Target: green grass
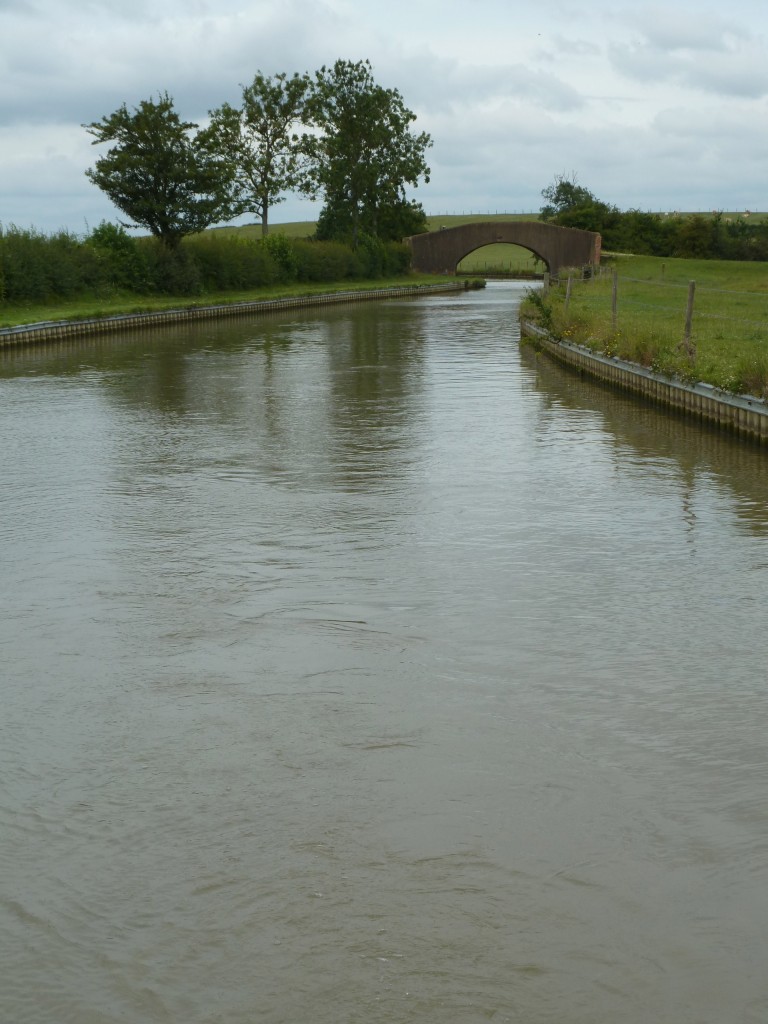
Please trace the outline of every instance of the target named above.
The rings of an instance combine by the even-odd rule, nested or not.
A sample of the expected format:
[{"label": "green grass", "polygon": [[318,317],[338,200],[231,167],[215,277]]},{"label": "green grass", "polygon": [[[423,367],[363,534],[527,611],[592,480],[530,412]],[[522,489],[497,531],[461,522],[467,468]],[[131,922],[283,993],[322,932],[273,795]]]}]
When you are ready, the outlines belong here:
[{"label": "green grass", "polygon": [[[544,298],[545,316],[554,335],[584,345],[601,353],[617,356],[689,382],[702,381],[730,392],[768,397],[768,276],[764,263],[751,262],[669,259],[635,256],[618,256],[611,258],[596,281],[574,283],[569,308],[565,309],[565,278]],[[689,281],[696,281],[696,287],[690,349],[683,344]],[[612,283],[614,267],[617,272],[617,317],[614,325],[612,315]],[[541,316],[542,309],[529,301],[523,312]]]},{"label": "green grass", "polygon": [[[269,234],[281,234],[289,238],[297,238],[302,239],[312,237],[315,231],[316,225],[314,221],[301,221],[270,225]],[[227,226],[211,229],[214,232],[229,235],[235,234],[245,238],[262,238],[261,223],[239,226]]]},{"label": "green grass", "polygon": [[476,250],[461,260],[457,267],[457,273],[491,273],[496,272],[512,274],[519,273],[524,276],[541,275],[545,268],[530,250],[520,246],[503,243],[493,243]]},{"label": "green grass", "polygon": [[132,294],[116,295],[108,299],[88,296],[45,305],[5,306],[0,311],[0,328],[50,321],[89,319],[117,315],[216,305],[224,305],[247,301],[265,301],[278,298],[299,297],[345,291],[357,291],[439,283],[445,283],[445,276],[413,274],[407,276],[387,279],[358,280],[335,283],[297,284],[235,292],[208,293],[191,300],[189,296],[138,297]]}]

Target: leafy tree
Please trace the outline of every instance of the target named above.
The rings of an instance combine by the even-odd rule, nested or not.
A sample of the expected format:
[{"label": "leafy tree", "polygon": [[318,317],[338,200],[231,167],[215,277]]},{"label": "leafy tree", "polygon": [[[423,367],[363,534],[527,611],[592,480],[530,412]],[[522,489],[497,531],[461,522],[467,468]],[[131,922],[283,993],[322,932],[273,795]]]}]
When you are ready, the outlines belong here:
[{"label": "leafy tree", "polygon": [[98,121],[83,126],[94,139],[93,144],[114,143],[86,174],[132,222],[125,227],[145,227],[169,249],[176,249],[184,236],[202,231],[212,223],[230,218],[232,214],[232,168],[226,159],[207,150],[200,142],[198,135],[189,135],[197,124],[181,121],[168,94],[164,92],[156,101],[144,100],[131,113],[124,104],[116,111]]},{"label": "leafy tree", "polygon": [[575,175],[568,179],[565,175],[557,175],[552,184],[542,191],[542,196],[549,201],[540,211],[540,218],[544,221],[551,221],[560,226],[577,228],[604,234],[615,227],[621,215],[618,208],[597,199],[591,191],[577,183]]},{"label": "leafy tree", "polygon": [[541,195],[548,203],[540,209],[540,220],[545,221],[552,220],[565,213],[581,207],[588,206],[597,202],[596,197],[586,188],[578,184],[575,173],[570,178],[562,174],[556,176],[553,182],[542,191]]},{"label": "leafy tree", "polygon": [[203,134],[203,142],[210,153],[224,155],[234,167],[234,200],[237,213],[252,212],[261,219],[263,237],[268,234],[270,208],[283,200],[282,193],[297,188],[301,179],[301,140],[296,130],[301,122],[304,103],[310,82],[308,75],[281,73],[269,78],[258,72],[250,86],[242,86],[242,106],[237,109],[226,103],[211,112],[211,125]]},{"label": "leafy tree", "polygon": [[387,212],[408,207],[405,192],[406,185],[416,186],[421,178],[429,181],[429,170],[424,155],[432,140],[427,133],[415,134],[409,129],[416,115],[406,107],[400,92],[376,85],[369,62],[338,60],[331,68],[323,67],[316,73],[306,109],[310,121],[318,133],[305,136],[304,147],[309,159],[308,172],[301,189],[314,198],[323,196],[327,218],[336,225],[348,225],[353,247],[357,246],[361,230],[377,238],[386,230]]}]

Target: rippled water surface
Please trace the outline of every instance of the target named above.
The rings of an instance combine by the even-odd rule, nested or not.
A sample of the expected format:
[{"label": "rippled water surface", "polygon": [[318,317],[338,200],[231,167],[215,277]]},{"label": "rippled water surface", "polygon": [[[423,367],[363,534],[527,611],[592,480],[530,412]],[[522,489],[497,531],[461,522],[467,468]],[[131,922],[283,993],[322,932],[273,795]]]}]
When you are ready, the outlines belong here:
[{"label": "rippled water surface", "polygon": [[303,311],[237,324],[208,324],[0,354],[0,602],[0,1019],[17,1024],[476,1024],[763,1024],[768,1018],[768,720],[766,654],[768,591],[768,454],[594,385],[517,346],[515,285],[492,285],[483,293]]}]

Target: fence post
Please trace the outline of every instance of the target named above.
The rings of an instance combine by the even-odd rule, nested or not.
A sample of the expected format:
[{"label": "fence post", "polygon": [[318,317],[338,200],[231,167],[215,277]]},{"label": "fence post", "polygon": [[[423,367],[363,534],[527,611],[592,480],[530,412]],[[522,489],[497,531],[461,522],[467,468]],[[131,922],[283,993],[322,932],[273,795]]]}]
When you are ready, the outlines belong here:
[{"label": "fence post", "polygon": [[614,267],[612,274],[612,322],[614,333],[617,329],[617,293],[618,289],[617,282],[618,275],[617,268]]},{"label": "fence post", "polygon": [[572,286],[572,275],[569,273],[567,278],[566,291],[564,302],[564,313],[567,314],[571,296]]},{"label": "fence post", "polygon": [[688,358],[693,359],[695,356],[695,346],[692,342],[692,322],[694,303],[695,289],[696,285],[695,281],[689,281],[685,325],[683,343],[683,348]]}]

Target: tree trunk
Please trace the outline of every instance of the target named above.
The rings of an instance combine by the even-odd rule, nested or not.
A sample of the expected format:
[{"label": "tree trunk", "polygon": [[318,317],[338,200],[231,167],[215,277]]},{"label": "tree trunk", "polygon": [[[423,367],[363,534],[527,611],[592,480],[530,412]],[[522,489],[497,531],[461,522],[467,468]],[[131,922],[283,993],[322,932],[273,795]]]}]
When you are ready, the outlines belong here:
[{"label": "tree trunk", "polygon": [[359,216],[358,205],[355,201],[353,205],[352,218],[352,248],[355,252],[358,247],[358,232]]}]

